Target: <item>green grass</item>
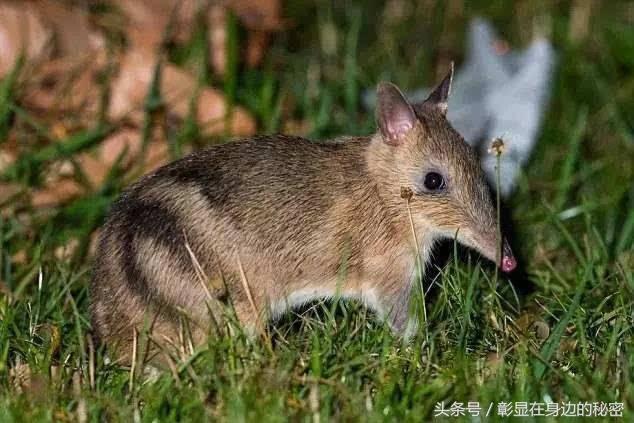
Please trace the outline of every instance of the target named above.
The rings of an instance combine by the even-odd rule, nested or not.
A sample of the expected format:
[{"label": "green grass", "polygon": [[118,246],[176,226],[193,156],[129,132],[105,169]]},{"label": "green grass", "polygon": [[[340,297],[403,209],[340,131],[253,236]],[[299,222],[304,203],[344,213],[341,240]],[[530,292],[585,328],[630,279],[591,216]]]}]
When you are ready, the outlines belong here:
[{"label": "green grass", "polygon": [[[514,281],[516,288],[533,285],[530,294],[517,294],[510,282],[469,254],[465,260],[452,259],[437,277],[427,302],[428,344],[423,330],[408,347],[400,343],[360,305],[353,303],[318,303],[291,314],[270,329],[272,348],[264,341],[248,342],[240,335],[218,337],[168,372],[153,377],[108,365],[101,350],[90,345],[86,287],[90,276],[89,236],[102,220],[106,209],[130,178],[115,166],[105,184],[88,195],[52,210],[32,210],[18,197],[2,205],[0,217],[0,421],[88,420],[93,421],[201,421],[217,419],[235,421],[333,420],[410,421],[432,420],[436,403],[479,401],[483,408],[502,402],[623,402],[626,422],[634,418],[634,131],[634,34],[631,2],[595,2],[586,37],[574,42],[570,35],[572,2],[465,2],[425,2],[409,7],[399,21],[384,19],[382,2],[311,2],[287,1],[286,12],[291,28],[278,34],[262,68],[245,71],[234,62],[245,34],[231,21],[231,74],[223,83],[208,74],[200,37],[169,56],[199,72],[200,80],[225,88],[237,104],[245,104],[257,117],[263,132],[282,131],[289,120],[307,120],[312,137],[370,133],[374,129],[373,114],[360,108],[359,94],[381,79],[391,79],[408,89],[437,80],[437,63],[462,62],[465,25],[473,15],[487,15],[516,47],[526,44],[536,24],[551,35],[559,56],[553,96],[537,150],[522,176],[519,189],[509,202],[527,278]],[[96,122],[64,140],[56,140],[42,117],[23,108],[14,76],[0,82],[0,146],[9,131],[17,131],[23,157],[2,178],[21,182],[27,191],[41,184],[47,166],[99,142],[109,128]],[[191,119],[169,134],[173,155],[179,155],[183,145],[201,146],[218,140],[194,139],[197,131]],[[54,250],[72,238],[78,238],[80,247],[70,260],[57,260]],[[146,103],[147,125],[152,125],[160,94]],[[18,265],[12,256],[25,250],[26,261]]]}]

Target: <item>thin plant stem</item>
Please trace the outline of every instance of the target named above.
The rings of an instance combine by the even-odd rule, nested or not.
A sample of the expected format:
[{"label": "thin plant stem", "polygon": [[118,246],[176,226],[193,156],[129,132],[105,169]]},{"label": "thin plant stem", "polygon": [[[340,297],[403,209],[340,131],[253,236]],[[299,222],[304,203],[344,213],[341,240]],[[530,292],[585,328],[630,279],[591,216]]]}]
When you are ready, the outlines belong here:
[{"label": "thin plant stem", "polygon": [[[496,155],[496,201],[497,223],[497,237],[498,241],[497,246],[497,255],[498,263],[501,263],[502,257],[502,247],[501,214],[501,207],[500,188],[501,184],[500,179],[500,170],[501,154],[498,152]],[[496,266],[495,277],[494,282],[497,290],[497,286],[499,274],[499,266]]]},{"label": "thin plant stem", "polygon": [[424,326],[425,340],[428,345],[429,343],[429,338],[427,320],[426,302],[425,295],[425,291],[423,285],[423,270],[421,261],[418,241],[417,236],[415,229],[411,212],[410,203],[410,198],[407,198],[407,207],[410,226],[415,248],[416,257],[417,275],[419,283],[422,299],[423,321]]}]

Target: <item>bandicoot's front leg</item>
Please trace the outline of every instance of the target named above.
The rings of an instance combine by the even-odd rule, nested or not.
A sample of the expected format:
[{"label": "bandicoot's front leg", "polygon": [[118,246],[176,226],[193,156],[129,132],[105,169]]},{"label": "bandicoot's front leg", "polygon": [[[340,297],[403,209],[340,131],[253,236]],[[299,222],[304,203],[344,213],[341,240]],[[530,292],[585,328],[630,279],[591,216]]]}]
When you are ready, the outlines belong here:
[{"label": "bandicoot's front leg", "polygon": [[390,292],[384,292],[381,301],[382,316],[395,334],[406,339],[412,338],[419,326],[418,317],[412,307],[412,299],[413,287],[411,283],[406,284],[408,285],[399,288],[398,290]]},{"label": "bandicoot's front leg", "polygon": [[390,316],[390,325],[395,333],[407,340],[414,336],[419,326],[419,316],[412,304],[412,297],[413,287],[410,286],[404,294],[399,298],[398,302],[393,309],[394,311]]}]

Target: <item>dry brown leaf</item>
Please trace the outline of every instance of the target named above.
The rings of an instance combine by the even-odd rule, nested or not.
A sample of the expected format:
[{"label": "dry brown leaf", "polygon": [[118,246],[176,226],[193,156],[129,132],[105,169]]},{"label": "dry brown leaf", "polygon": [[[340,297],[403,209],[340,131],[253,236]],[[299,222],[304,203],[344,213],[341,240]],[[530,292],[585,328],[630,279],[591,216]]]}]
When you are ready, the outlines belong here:
[{"label": "dry brown leaf", "polygon": [[73,7],[56,0],[37,0],[32,3],[34,7],[39,13],[42,19],[54,31],[55,51],[54,53],[58,56],[80,55],[103,48],[105,44],[102,36],[91,28],[87,11],[79,7]]},{"label": "dry brown leaf", "polygon": [[26,79],[27,84],[23,96],[25,106],[45,110],[48,115],[73,112],[73,117],[93,120],[96,115],[99,97],[99,88],[95,76],[105,63],[105,42],[102,35],[91,27],[87,11],[79,7],[73,7],[55,0],[39,0],[21,4],[35,13],[52,34],[50,45],[52,53],[55,57],[38,64]]},{"label": "dry brown leaf", "polygon": [[[231,116],[226,122],[228,112],[226,100],[222,93],[218,90],[206,87],[200,91],[197,107],[197,120],[204,133],[211,135],[226,133],[226,124],[229,123],[228,132],[237,135],[249,135],[255,133],[255,122],[245,109],[237,106],[233,108]],[[171,112],[182,118],[186,117],[189,112],[191,99],[196,93],[196,81],[189,73],[175,66],[167,65],[164,69],[164,73],[161,82],[161,90]]]},{"label": "dry brown leaf", "polygon": [[312,129],[312,125],[310,121],[306,120],[297,120],[289,119],[284,122],[283,127],[283,133],[290,135],[306,136],[310,133]]},{"label": "dry brown leaf", "polygon": [[146,154],[147,154],[144,165],[144,171],[149,172],[154,170],[165,164],[169,161],[169,150],[166,142],[163,141],[159,142],[154,141],[148,145]]},{"label": "dry brown leaf", "polygon": [[111,94],[108,112],[110,119],[119,120],[126,118],[134,122],[138,123],[142,122],[143,116],[142,106],[152,81],[156,64],[156,60],[152,53],[141,50],[132,50],[121,58],[118,74],[112,83],[111,88]]},{"label": "dry brown leaf", "polygon": [[54,255],[57,260],[62,261],[67,261],[72,259],[78,248],[80,244],[79,240],[76,238],[71,238],[66,244],[56,247],[54,251]]},{"label": "dry brown leaf", "polygon": [[255,67],[261,63],[264,57],[271,36],[269,32],[253,30],[248,35],[244,59],[248,67]]},{"label": "dry brown leaf", "polygon": [[120,155],[127,151],[127,157],[135,157],[141,151],[142,145],[142,140],[140,131],[135,129],[128,128],[124,128],[107,137],[100,145],[99,150],[100,159],[111,165],[115,162]]},{"label": "dry brown leaf", "polygon": [[19,199],[19,195],[24,191],[24,187],[19,184],[11,182],[0,182],[0,219],[4,219],[14,217],[16,208],[18,207]]},{"label": "dry brown leaf", "polygon": [[56,139],[64,139],[68,137],[69,133],[67,126],[63,124],[63,122],[59,121],[53,124],[50,129],[51,135]]},{"label": "dry brown leaf", "polygon": [[56,161],[50,164],[46,169],[43,176],[44,184],[48,186],[55,184],[61,180],[66,179],[73,176],[75,172],[74,164],[69,160],[63,160],[61,161]]},{"label": "dry brown leaf", "polygon": [[[155,61],[152,56],[143,51],[133,50],[126,54],[122,61],[119,74],[113,84],[111,100],[109,110],[109,117],[114,120],[130,118],[138,124],[142,118],[142,106],[153,77],[155,65]],[[213,88],[205,87],[200,90],[197,108],[197,121],[206,135],[213,135],[222,134],[226,132],[237,135],[249,135],[255,133],[256,127],[255,121],[246,110],[238,106],[234,107],[231,114],[227,117],[227,103],[221,92]],[[163,99],[169,112],[175,114],[179,119],[184,119],[189,113],[191,99],[196,95],[197,89],[196,79],[186,71],[170,64],[166,64],[163,68],[160,83],[160,88]]]},{"label": "dry brown leaf", "polygon": [[82,187],[75,181],[71,179],[64,179],[53,183],[48,186],[33,192],[31,199],[32,206],[37,208],[42,207],[53,207],[66,202],[80,195],[83,191]]},{"label": "dry brown leaf", "polygon": [[1,279],[0,280],[0,295],[3,295],[7,297],[11,297],[12,295],[12,293],[10,289],[6,283]]},{"label": "dry brown leaf", "polygon": [[93,153],[83,153],[76,159],[92,187],[99,187],[105,180],[111,167],[109,166]]},{"label": "dry brown leaf", "polygon": [[135,130],[127,128],[123,128],[107,137],[93,152],[86,152],[81,154],[77,157],[77,161],[86,176],[93,187],[97,187],[101,185],[117,160],[122,153],[126,152],[122,162],[124,166],[128,164],[131,158],[136,157],[141,150],[142,142],[139,130]]},{"label": "dry brown leaf", "polygon": [[0,205],[3,204],[10,199],[22,191],[23,187],[19,184],[10,182],[0,182]]},{"label": "dry brown leaf", "polygon": [[256,1],[248,0],[229,0],[227,3],[228,7],[235,12],[247,29],[261,31],[276,31],[281,29],[284,25],[281,16],[281,5],[279,0],[260,0]]},{"label": "dry brown leaf", "polygon": [[17,265],[21,265],[26,263],[27,261],[27,255],[25,250],[20,250],[14,254],[11,258],[12,263]]},{"label": "dry brown leaf", "polygon": [[203,3],[195,0],[137,0],[133,1],[125,0],[114,0],[114,2],[123,13],[129,21],[126,35],[133,48],[139,48],[155,53],[162,42],[165,35],[165,31],[171,19],[174,19],[173,32],[172,37],[177,40],[182,41],[189,38],[194,27],[193,21],[197,12]]},{"label": "dry brown leaf", "polygon": [[12,165],[16,160],[16,155],[12,152],[9,151],[5,149],[0,149],[0,173],[2,173]]},{"label": "dry brown leaf", "polygon": [[51,50],[52,30],[43,22],[34,4],[25,2],[2,2],[0,6],[0,78],[4,76],[13,69],[18,58],[23,51],[27,62],[38,62],[50,58]]},{"label": "dry brown leaf", "polygon": [[245,57],[246,65],[255,66],[261,62],[270,38],[269,33],[281,29],[284,24],[281,17],[281,5],[279,0],[261,0],[257,2],[242,0],[231,0],[219,2],[210,2],[191,0],[140,0],[136,1],[114,0],[116,4],[130,22],[126,30],[127,39],[134,48],[153,53],[157,52],[166,35],[165,31],[173,18],[173,24],[171,38],[179,43],[191,38],[197,13],[205,11],[209,30],[209,52],[213,69],[222,76],[226,70],[227,10],[232,9],[250,32],[248,36]]},{"label": "dry brown leaf", "polygon": [[207,17],[208,25],[208,37],[209,51],[208,53],[214,72],[219,75],[224,75],[226,71],[227,61],[226,45],[227,41],[227,33],[226,29],[227,21],[227,13],[225,8],[219,5],[215,5],[209,8]]},{"label": "dry brown leaf", "polygon": [[93,121],[98,111],[100,94],[100,90],[96,80],[96,76],[104,64],[105,59],[104,55],[98,52],[89,54],[63,57],[49,61],[39,66],[29,79],[23,98],[24,104],[28,107],[46,111],[47,114],[56,113],[73,113],[73,118]]},{"label": "dry brown leaf", "polygon": [[279,0],[263,0],[256,2],[241,0],[229,0],[223,5],[215,5],[209,8],[207,19],[209,31],[209,55],[214,71],[220,75],[224,75],[226,68],[226,49],[227,35],[226,31],[227,21],[227,7],[237,14],[248,31],[244,60],[249,67],[254,67],[260,64],[263,58],[270,40],[270,32],[282,29],[284,23],[281,17],[281,5]]},{"label": "dry brown leaf", "polygon": [[[123,167],[127,167],[137,162],[142,151],[142,139],[140,130],[128,128],[124,128],[107,137],[94,151],[83,153],[78,156],[77,161],[91,184],[96,188],[101,185],[119,157],[124,154],[121,163]],[[160,136],[158,129],[153,135],[144,153],[143,174],[151,171],[167,163],[169,159],[169,152],[167,144]]]}]

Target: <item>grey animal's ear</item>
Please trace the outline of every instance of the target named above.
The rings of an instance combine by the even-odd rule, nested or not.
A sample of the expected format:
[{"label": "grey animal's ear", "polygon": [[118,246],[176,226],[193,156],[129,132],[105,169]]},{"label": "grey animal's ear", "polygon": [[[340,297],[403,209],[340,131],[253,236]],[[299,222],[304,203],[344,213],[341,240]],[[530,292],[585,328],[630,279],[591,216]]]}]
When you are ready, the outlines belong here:
[{"label": "grey animal's ear", "polygon": [[424,104],[433,106],[437,108],[443,115],[446,115],[448,107],[448,99],[450,94],[454,71],[454,65],[452,61],[449,72],[436,88],[435,88],[424,102]]},{"label": "grey animal's ear", "polygon": [[399,89],[394,84],[386,82],[381,82],[377,89],[377,95],[376,118],[379,129],[386,143],[392,145],[396,145],[400,144],[404,137],[414,126],[417,120],[416,115],[412,107],[407,101]]}]

